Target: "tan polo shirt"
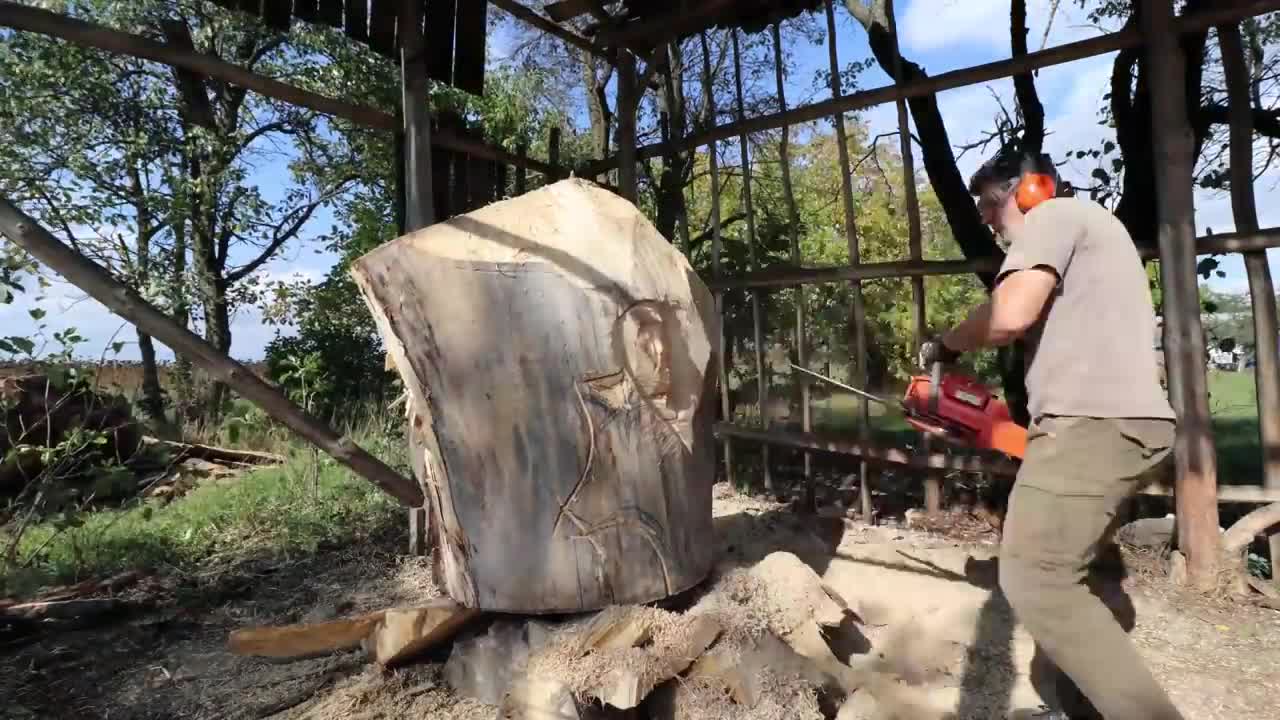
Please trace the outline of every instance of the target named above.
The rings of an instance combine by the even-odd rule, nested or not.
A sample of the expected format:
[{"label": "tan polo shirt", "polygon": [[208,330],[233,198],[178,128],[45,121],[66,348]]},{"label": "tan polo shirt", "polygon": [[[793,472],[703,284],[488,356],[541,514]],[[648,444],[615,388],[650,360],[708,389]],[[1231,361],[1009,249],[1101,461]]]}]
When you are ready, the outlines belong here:
[{"label": "tan polo shirt", "polygon": [[1041,317],[1027,334],[1026,376],[1030,416],[1057,415],[1109,418],[1176,418],[1159,378],[1159,371],[1153,349],[1156,327],[1152,298],[1144,266],[1125,227],[1109,210],[1091,201],[1079,197],[1049,199],[1026,214],[1023,227],[1006,233],[1011,244],[997,281],[1014,271],[1043,266],[1056,272],[1060,280]]}]

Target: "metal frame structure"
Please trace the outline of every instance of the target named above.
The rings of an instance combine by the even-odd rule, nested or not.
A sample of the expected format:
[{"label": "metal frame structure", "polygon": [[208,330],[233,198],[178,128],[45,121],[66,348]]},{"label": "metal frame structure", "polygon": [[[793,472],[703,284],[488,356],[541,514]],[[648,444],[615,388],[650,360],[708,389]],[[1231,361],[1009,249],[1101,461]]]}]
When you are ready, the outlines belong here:
[{"label": "metal frame structure", "polygon": [[[72,43],[153,60],[396,135],[402,152],[403,231],[411,231],[495,198],[494,181],[514,166],[516,192],[528,189],[527,170],[553,181],[568,174],[559,164],[554,136],[545,162],[486,145],[443,117],[430,117],[426,110],[427,78],[482,93],[484,39],[474,37],[490,5],[568,45],[614,63],[618,70],[617,153],[574,169],[579,177],[595,177],[617,170],[617,193],[636,200],[636,163],[662,154],[708,148],[712,175],[713,270],[708,282],[722,311],[724,290],[741,289],[752,294],[756,370],[764,368],[760,295],[772,288],[798,288],[814,283],[851,282],[858,367],[868,354],[860,287],[864,279],[910,278],[916,337],[925,333],[925,276],[993,272],[999,264],[995,257],[945,262],[923,260],[906,100],[1139,46],[1157,69],[1151,73],[1152,135],[1157,157],[1159,247],[1144,250],[1145,259],[1160,259],[1165,291],[1167,368],[1173,402],[1181,417],[1175,493],[1182,547],[1217,547],[1217,502],[1280,502],[1280,414],[1262,412],[1265,488],[1218,488],[1208,413],[1194,267],[1196,254],[1240,252],[1246,255],[1259,337],[1276,333],[1276,308],[1263,253],[1280,245],[1280,228],[1258,229],[1249,171],[1251,128],[1247,89],[1233,57],[1239,43],[1236,26],[1244,19],[1280,9],[1280,0],[1236,0],[1183,18],[1175,17],[1172,0],[1138,0],[1143,22],[1114,33],[907,82],[900,66],[893,69],[894,84],[845,95],[840,88],[831,0],[678,3],[671,0],[623,0],[623,14],[609,14],[600,0],[559,0],[540,13],[517,0],[213,0],[222,6],[250,12],[280,30],[295,21],[327,24],[400,64],[404,93],[399,117],[293,87],[190,49],[116,31],[32,7],[0,0],[0,26],[49,35]],[[799,13],[825,9],[832,71],[831,98],[748,118],[742,103],[740,67],[734,120],[637,148],[635,126],[639,101],[663,70],[664,44],[701,33],[705,59],[706,31],[718,27],[732,32],[736,56],[738,29],[760,30]],[[850,263],[841,267],[804,267],[796,243],[790,267],[758,267],[750,195],[749,135],[827,118],[835,121],[843,164],[842,195]],[[4,198],[0,198],[0,230],[83,290],[259,404],[267,411],[412,507],[422,505],[417,484],[394,474],[268,387],[258,387],[235,362],[161,316],[41,228]],[[1230,90],[1233,199],[1237,233],[1194,238],[1190,147],[1179,35],[1219,28]],[[846,112],[895,102],[906,171],[910,228],[906,260],[861,263],[843,121]],[[804,432],[758,431],[720,422],[726,474],[734,478],[733,441],[854,455],[867,461],[896,463],[926,470],[929,506],[936,507],[941,492],[936,475],[955,461],[935,451],[907,458],[869,445],[865,404],[857,443],[812,435],[808,393],[804,394]],[[717,143],[737,138],[740,146],[752,271],[738,278],[723,275]],[[1258,353],[1259,402],[1280,408],[1280,361],[1273,349]],[[720,361],[721,408],[728,420],[727,370]],[[1007,474],[1009,467],[964,460],[966,468]],[[562,23],[589,14],[596,20],[584,33]],[[864,514],[872,517],[865,468],[861,479]],[[712,100],[710,62],[704,59],[704,93]],[[759,371],[759,406],[763,420],[767,389]],[[804,346],[804,315],[798,317],[797,342]],[[473,188],[475,176],[485,176],[489,191]],[[889,2],[890,34],[898,46]],[[723,336],[716,353],[724,358]]]}]

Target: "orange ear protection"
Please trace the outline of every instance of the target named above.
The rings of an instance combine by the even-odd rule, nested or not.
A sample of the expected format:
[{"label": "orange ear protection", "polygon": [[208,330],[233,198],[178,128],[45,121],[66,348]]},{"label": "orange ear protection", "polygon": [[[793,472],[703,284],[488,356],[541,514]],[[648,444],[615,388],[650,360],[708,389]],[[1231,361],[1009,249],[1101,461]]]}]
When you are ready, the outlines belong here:
[{"label": "orange ear protection", "polygon": [[1024,213],[1028,212],[1037,205],[1056,196],[1057,192],[1056,182],[1053,177],[1045,173],[1033,172],[1025,172],[1022,177],[1015,193],[1015,197],[1018,208]]}]

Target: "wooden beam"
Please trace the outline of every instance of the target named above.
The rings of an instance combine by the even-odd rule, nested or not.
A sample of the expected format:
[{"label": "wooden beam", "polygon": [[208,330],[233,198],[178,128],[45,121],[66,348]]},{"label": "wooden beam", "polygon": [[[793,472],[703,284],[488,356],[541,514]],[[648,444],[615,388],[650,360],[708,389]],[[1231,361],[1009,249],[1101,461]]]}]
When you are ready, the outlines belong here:
[{"label": "wooden beam", "polygon": [[[759,287],[788,287],[805,284],[922,276],[933,276],[997,272],[1000,262],[989,257],[970,260],[950,261],[896,261],[817,268],[772,267],[733,278],[712,278],[708,287],[721,290]],[[1269,248],[1280,248],[1280,228],[1269,228],[1253,233],[1227,233],[1198,237],[1195,243],[1195,254],[1206,255],[1264,251]],[[1160,257],[1157,248],[1139,248],[1139,256],[1144,260],[1156,260]]]},{"label": "wooden beam", "polygon": [[344,5],[345,11],[344,31],[347,36],[359,42],[367,42],[369,38],[368,5],[364,0],[346,0]]},{"label": "wooden beam", "polygon": [[[682,152],[708,144],[715,140],[726,140],[742,134],[772,130],[787,125],[802,124],[896,100],[925,96],[948,90],[1010,77],[1046,67],[1088,58],[1142,45],[1142,34],[1131,28],[1089,39],[1061,45],[1017,57],[947,72],[905,85],[892,84],[783,111],[716,126],[675,141],[675,152]],[[1177,32],[1184,34],[1203,31],[1210,27],[1273,11],[1280,10],[1280,0],[1245,0],[1226,7],[1201,11],[1188,18],[1180,18],[1176,24]],[[619,160],[615,157],[583,164],[577,171],[578,176],[594,177],[615,168]],[[664,152],[664,143],[656,143],[639,148],[637,161],[657,157]]]},{"label": "wooden beam", "polygon": [[546,5],[544,10],[550,19],[558,23],[567,21],[593,11],[597,5],[593,0],[561,0],[557,2],[553,2]]},{"label": "wooden beam", "polygon": [[571,45],[606,60],[613,61],[613,55],[607,47],[582,37],[573,33],[515,0],[489,0],[493,5],[506,12],[513,17],[539,30],[558,38]]},{"label": "wooden beam", "polygon": [[1146,40],[1145,55],[1152,104],[1151,129],[1156,170],[1155,179],[1164,325],[1164,343],[1170,400],[1178,416],[1178,436],[1175,449],[1178,548],[1187,558],[1188,583],[1205,591],[1216,585],[1220,551],[1218,511],[1216,502],[1217,462],[1209,411],[1204,337],[1199,302],[1194,239],[1193,138],[1186,111],[1186,89],[1183,81],[1186,59],[1176,34],[1171,0],[1141,0],[1141,28]]},{"label": "wooden beam", "polygon": [[682,3],[668,13],[645,19],[601,29],[595,38],[605,46],[620,46],[653,48],[686,34],[703,30],[717,16],[734,5],[735,0],[703,0],[697,3]]},{"label": "wooden beam", "polygon": [[[1229,99],[1231,193],[1235,225],[1238,232],[1257,232],[1258,222],[1253,175],[1253,146],[1254,136],[1248,71],[1239,27],[1235,24],[1218,27],[1218,32]],[[1269,487],[1280,487],[1280,442],[1280,372],[1280,348],[1277,341],[1256,341],[1256,363],[1255,376],[1264,483]],[[1251,295],[1254,324],[1254,338],[1280,338],[1280,320],[1277,316],[1275,289],[1265,250],[1243,254]]]},{"label": "wooden beam", "polygon": [[458,5],[456,15],[454,78],[454,85],[457,89],[476,95],[483,95],[485,74],[488,0],[466,0]]},{"label": "wooden beam", "polygon": [[[180,48],[141,36],[122,32],[49,11],[0,0],[0,26],[43,34],[83,46],[141,58],[184,69],[251,90],[259,94],[349,121],[361,126],[393,132],[401,130],[403,126],[400,117],[374,109],[323,96],[258,74],[214,56]],[[548,174],[552,168],[547,163],[527,158],[523,159],[503,149],[447,131],[441,131],[431,141],[441,147],[515,165],[521,163],[530,170]]]},{"label": "wooden beam", "polygon": [[421,0],[400,0],[398,23],[401,52],[402,112],[405,143],[404,164],[406,220],[406,230],[411,232],[430,226],[436,219],[432,189],[431,146],[431,120],[428,101],[427,53],[424,34],[423,4]]},{"label": "wooden beam", "polygon": [[393,497],[410,507],[422,506],[423,496],[417,484],[402,476],[346,438],[339,435],[322,422],[308,414],[252,372],[148,303],[97,265],[60,241],[4,197],[0,195],[0,233],[115,313],[189,360],[261,408],[269,415],[320,448],[357,474],[372,482]]}]

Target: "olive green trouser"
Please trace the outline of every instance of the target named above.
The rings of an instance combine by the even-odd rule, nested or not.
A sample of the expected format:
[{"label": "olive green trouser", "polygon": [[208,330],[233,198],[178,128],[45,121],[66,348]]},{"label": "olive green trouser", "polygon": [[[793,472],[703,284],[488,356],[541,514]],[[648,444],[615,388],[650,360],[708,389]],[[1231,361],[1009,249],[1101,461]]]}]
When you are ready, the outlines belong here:
[{"label": "olive green trouser", "polygon": [[1124,567],[1112,538],[1121,520],[1120,509],[1171,456],[1176,427],[1172,422],[1148,419],[1104,419],[1050,416],[1039,419],[1029,429],[1027,449],[1010,500],[1003,532],[999,566],[1000,586],[1020,622],[1029,631],[1056,681],[1057,706],[1074,718],[1104,718],[1108,720],[1183,720],[1147,667],[1127,634],[1133,623],[1120,624],[1118,606],[1129,600],[1119,585]]}]

